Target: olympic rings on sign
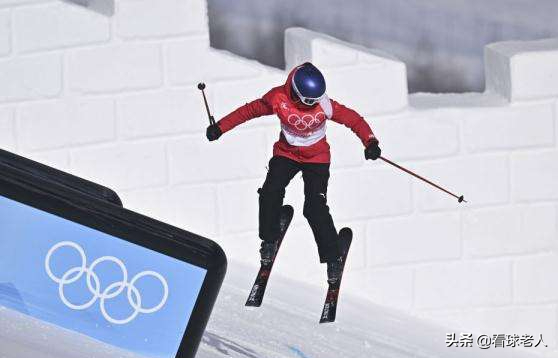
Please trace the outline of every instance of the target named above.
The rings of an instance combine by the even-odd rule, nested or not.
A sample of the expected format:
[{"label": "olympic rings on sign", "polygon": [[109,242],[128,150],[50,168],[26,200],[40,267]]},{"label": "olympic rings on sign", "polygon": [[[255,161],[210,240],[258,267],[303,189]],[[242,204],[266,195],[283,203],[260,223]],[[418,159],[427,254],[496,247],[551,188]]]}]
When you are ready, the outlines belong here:
[{"label": "olympic rings on sign", "polygon": [[[162,308],[167,301],[169,292],[167,281],[162,275],[154,271],[144,271],[137,274],[128,283],[128,272],[123,262],[118,258],[111,256],[103,256],[93,261],[88,268],[87,265],[85,252],[81,246],[71,241],[64,241],[56,244],[49,249],[45,258],[45,270],[47,274],[54,282],[58,283],[58,290],[61,301],[69,308],[75,310],[83,310],[89,308],[98,300],[100,300],[100,310],[103,316],[108,322],[121,325],[129,323],[141,313],[147,314],[156,312]],[[81,259],[81,265],[69,269],[60,277],[55,276],[50,267],[50,261],[53,253],[63,247],[69,247],[75,249],[78,253]],[[147,308],[142,307],[142,297],[135,284],[140,278],[151,276],[159,280],[163,288],[163,296],[160,302],[153,307]],[[93,297],[90,300],[82,304],[75,304],[70,302],[66,297],[64,291],[64,287],[80,279],[86,273],[86,281],[87,287]],[[129,317],[122,319],[116,319],[109,315],[106,309],[106,301],[114,298],[124,292],[125,288],[127,298],[134,311]],[[99,277],[94,271],[95,267],[102,262],[111,262],[117,265],[120,269],[122,273],[122,280],[109,284],[101,293],[101,285]]]}]

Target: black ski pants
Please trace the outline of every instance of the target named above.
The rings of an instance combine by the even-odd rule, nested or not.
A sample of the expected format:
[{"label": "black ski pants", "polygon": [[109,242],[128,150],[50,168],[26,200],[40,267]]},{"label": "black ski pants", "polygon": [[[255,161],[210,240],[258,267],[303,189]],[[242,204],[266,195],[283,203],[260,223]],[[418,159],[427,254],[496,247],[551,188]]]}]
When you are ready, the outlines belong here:
[{"label": "black ski pants", "polygon": [[334,260],[340,256],[337,232],[327,204],[327,189],[329,177],[329,163],[301,163],[282,156],[273,156],[270,161],[267,176],[263,185],[259,190],[259,237],[265,241],[276,241],[280,231],[279,223],[280,219],[280,210],[282,206],[286,187],[294,176],[301,171],[304,183],[304,191],[305,199],[303,213],[311,228],[318,247],[319,256],[322,263]]}]

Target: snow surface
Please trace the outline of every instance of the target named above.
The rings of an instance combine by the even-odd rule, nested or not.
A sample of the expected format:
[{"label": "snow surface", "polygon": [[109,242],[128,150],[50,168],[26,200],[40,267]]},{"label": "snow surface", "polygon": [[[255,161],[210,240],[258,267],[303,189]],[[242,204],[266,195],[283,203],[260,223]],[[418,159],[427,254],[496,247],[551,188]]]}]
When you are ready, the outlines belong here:
[{"label": "snow surface", "polygon": [[530,358],[536,356],[520,349],[493,350],[482,350],[475,346],[471,348],[447,348],[445,343],[446,333],[461,332],[455,329],[441,327],[427,321],[350,296],[342,291],[335,324],[318,324],[325,293],[322,289],[289,280],[277,275],[272,276],[261,308],[245,308],[244,304],[256,274],[256,269],[232,263],[196,357],[203,358],[285,358],[289,357],[308,358],[401,358],[472,357],[481,356],[513,358],[518,357]]},{"label": "snow surface", "polygon": [[0,358],[121,358],[147,358],[93,339],[85,335],[53,325],[0,305]]}]

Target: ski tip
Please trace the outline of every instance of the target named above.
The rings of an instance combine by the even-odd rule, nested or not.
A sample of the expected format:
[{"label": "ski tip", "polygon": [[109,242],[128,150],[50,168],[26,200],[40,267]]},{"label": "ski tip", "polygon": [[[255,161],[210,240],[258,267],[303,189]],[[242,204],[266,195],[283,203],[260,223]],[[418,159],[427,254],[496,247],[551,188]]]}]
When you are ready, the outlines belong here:
[{"label": "ski tip", "polygon": [[259,302],[248,300],[245,304],[246,307],[253,307],[251,308],[259,307],[261,306],[261,302]]},{"label": "ski tip", "polygon": [[245,302],[247,303],[243,306],[245,307],[249,310],[253,310],[261,306],[261,303],[259,304],[251,302]]},{"label": "ski tip", "polygon": [[343,227],[339,232],[339,236],[352,235],[352,230],[348,227]]},{"label": "ski tip", "polygon": [[332,319],[320,319],[320,323],[319,321],[320,324],[329,323],[334,323],[335,321],[335,319],[331,320]]},{"label": "ski tip", "polygon": [[294,214],[294,208],[290,205],[283,205],[282,207],[282,211],[285,213]]}]

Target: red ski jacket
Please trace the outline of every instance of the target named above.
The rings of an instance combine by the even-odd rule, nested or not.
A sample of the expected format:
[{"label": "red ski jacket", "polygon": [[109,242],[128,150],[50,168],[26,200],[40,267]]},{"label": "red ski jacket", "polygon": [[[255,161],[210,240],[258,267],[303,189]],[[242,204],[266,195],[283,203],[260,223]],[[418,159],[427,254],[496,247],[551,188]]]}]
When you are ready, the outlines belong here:
[{"label": "red ski jacket", "polygon": [[246,104],[240,107],[220,120],[218,124],[223,134],[240,124],[254,118],[275,113],[279,117],[281,124],[281,132],[279,140],[275,143],[273,152],[274,156],[283,156],[299,162],[314,163],[330,163],[330,147],[326,139],[326,123],[328,119],[344,125],[352,130],[360,139],[365,147],[372,141],[377,140],[367,122],[356,112],[329,98],[325,95],[319,103],[312,106],[303,105],[295,94],[291,92],[291,84],[295,69],[290,73],[285,84],[272,89],[261,98]]}]

